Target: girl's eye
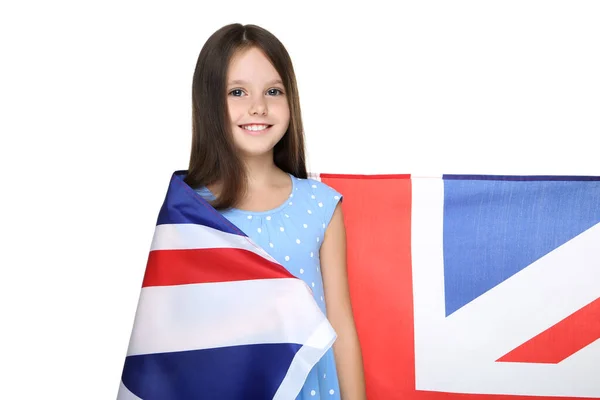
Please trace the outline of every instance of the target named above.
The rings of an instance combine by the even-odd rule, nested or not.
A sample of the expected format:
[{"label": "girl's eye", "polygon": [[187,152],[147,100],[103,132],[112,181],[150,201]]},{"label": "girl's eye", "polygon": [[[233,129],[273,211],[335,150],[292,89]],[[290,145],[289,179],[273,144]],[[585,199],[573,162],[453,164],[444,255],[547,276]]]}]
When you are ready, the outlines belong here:
[{"label": "girl's eye", "polygon": [[239,97],[243,95],[243,91],[240,89],[235,89],[231,91],[230,90],[229,94],[235,96],[235,97]]},{"label": "girl's eye", "polygon": [[274,89],[269,89],[267,93],[270,95],[280,95],[284,93],[279,89],[273,88]]}]

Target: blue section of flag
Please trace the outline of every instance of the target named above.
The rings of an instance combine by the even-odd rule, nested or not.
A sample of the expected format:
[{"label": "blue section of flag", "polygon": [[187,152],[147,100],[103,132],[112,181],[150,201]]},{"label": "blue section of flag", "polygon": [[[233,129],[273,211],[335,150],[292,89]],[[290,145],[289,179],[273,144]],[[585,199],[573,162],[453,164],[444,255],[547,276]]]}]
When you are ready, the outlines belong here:
[{"label": "blue section of flag", "polygon": [[[272,399],[282,381],[293,358],[301,346],[294,344],[281,343],[283,344],[257,344],[178,352],[131,356],[126,359],[122,377],[122,381],[129,390],[144,400],[189,399]],[[245,371],[241,375],[238,371]]]},{"label": "blue section of flag", "polygon": [[600,181],[600,176],[582,176],[560,175],[444,175],[443,180],[495,180],[518,181]]},{"label": "blue section of flag", "polygon": [[444,214],[443,221],[445,297],[447,316],[529,265],[536,260],[600,222],[600,180],[586,177],[503,177],[469,176],[444,176]]},{"label": "blue section of flag", "polygon": [[[195,224],[207,226],[228,233],[246,236],[237,227],[225,219],[204,199],[182,180],[186,177],[187,171],[176,171],[172,176],[168,191],[158,216],[157,225],[166,224]],[[206,212],[198,212],[199,208]]]}]

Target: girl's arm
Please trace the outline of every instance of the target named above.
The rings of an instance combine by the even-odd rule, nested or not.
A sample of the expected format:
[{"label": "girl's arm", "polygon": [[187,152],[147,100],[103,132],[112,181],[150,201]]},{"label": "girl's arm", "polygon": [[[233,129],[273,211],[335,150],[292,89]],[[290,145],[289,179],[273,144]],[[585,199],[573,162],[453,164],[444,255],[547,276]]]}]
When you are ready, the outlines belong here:
[{"label": "girl's arm", "polygon": [[341,207],[338,203],[326,232],[320,251],[320,255],[327,314],[328,319],[336,332],[338,337],[333,346],[340,387],[340,396],[344,400],[366,399],[362,355],[353,317],[348,284],[346,260],[346,238],[344,220]]}]

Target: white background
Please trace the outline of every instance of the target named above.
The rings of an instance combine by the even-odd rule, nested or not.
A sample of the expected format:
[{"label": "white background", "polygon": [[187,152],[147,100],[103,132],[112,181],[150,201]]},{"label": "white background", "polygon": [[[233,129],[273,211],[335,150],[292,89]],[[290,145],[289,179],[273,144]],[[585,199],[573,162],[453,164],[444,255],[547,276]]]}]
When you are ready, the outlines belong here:
[{"label": "white background", "polygon": [[209,1],[120,1],[6,1],[0,7],[0,157],[2,180],[0,244],[1,370],[0,399],[110,399],[116,396],[154,225],[172,171],[187,168],[191,129],[191,82],[196,59],[207,37],[223,25],[235,22],[258,24],[276,34],[289,50],[297,73],[312,172],[346,173],[479,174],[557,174],[600,175],[597,142],[600,128],[600,3],[593,1],[465,1],[361,2]]}]

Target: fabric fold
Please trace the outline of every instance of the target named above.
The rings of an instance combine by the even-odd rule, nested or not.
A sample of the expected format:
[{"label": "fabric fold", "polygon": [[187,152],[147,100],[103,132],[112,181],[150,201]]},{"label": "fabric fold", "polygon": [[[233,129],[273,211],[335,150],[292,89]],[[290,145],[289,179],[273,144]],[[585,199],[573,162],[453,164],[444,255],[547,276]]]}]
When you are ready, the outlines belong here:
[{"label": "fabric fold", "polygon": [[309,372],[333,344],[337,335],[313,298],[310,287],[291,274],[184,182],[186,171],[176,171],[171,178],[165,199],[161,208],[151,246],[117,399],[293,399],[300,391]]}]

